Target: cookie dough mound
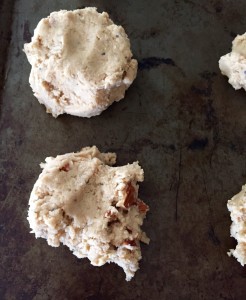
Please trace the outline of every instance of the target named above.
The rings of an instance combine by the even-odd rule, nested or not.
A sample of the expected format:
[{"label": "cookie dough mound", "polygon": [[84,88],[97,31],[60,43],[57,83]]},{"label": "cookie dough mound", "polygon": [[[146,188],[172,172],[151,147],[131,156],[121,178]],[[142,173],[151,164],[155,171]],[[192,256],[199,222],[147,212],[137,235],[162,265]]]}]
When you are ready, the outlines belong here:
[{"label": "cookie dough mound", "polygon": [[123,28],[114,24],[106,12],[98,13],[96,8],[87,8],[71,11],[64,10],[51,13],[49,17],[42,19],[38,24],[31,42],[24,45],[24,50],[30,63],[32,66],[29,81],[35,95],[40,103],[46,106],[47,112],[51,113],[55,117],[64,113],[82,117],[91,117],[99,114],[115,101],[118,101],[124,97],[126,89],[130,86],[136,76],[137,70],[137,61],[133,59],[129,40]]},{"label": "cookie dough mound", "polygon": [[219,63],[219,67],[223,75],[225,75],[229,78],[228,82],[237,90],[242,88],[246,91],[246,32],[245,34],[237,36],[232,43],[232,52],[225,55],[220,58]]},{"label": "cookie dough mound", "polygon": [[88,258],[94,266],[99,266],[113,262],[123,268],[126,274],[126,280],[130,280],[139,267],[139,262],[141,258],[140,241],[149,243],[147,236],[140,228],[148,210],[148,206],[138,198],[138,181],[143,181],[143,171],[137,162],[119,167],[112,167],[116,160],[116,153],[101,154],[95,146],[84,148],[79,152],[60,155],[55,158],[51,157],[46,158],[46,163],[40,165],[43,170],[33,188],[29,202],[28,220],[33,233],[37,238],[41,237],[47,239],[48,244],[57,248],[61,243],[67,246],[79,258]]},{"label": "cookie dough mound", "polygon": [[238,243],[235,250],[231,249],[230,250],[229,255],[233,255],[243,267],[246,263],[246,186],[245,184],[242,188],[241,192],[236,195],[230,200],[228,202],[227,207],[231,214],[232,223],[231,228],[231,236],[235,238],[236,239]]}]

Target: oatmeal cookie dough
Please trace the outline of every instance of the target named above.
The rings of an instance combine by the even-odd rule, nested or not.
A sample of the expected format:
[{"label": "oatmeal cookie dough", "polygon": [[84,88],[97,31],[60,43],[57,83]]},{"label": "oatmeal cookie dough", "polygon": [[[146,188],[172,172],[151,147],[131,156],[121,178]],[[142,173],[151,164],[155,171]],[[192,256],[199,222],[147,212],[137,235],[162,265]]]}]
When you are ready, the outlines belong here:
[{"label": "oatmeal cookie dough", "polygon": [[232,51],[229,53],[221,57],[219,61],[219,67],[223,75],[227,76],[229,78],[228,82],[237,90],[242,88],[246,91],[246,33],[242,35],[238,35],[233,41],[232,44]]},{"label": "oatmeal cookie dough", "polygon": [[82,117],[91,117],[99,114],[115,101],[119,101],[124,97],[126,89],[130,86],[136,76],[137,70],[137,61],[133,59],[129,40],[123,28],[114,24],[106,12],[98,13],[96,8],[87,8],[71,11],[63,10],[51,13],[48,17],[41,20],[34,31],[34,35],[30,43],[24,45],[24,51],[32,67],[29,79],[29,81],[35,95],[40,103],[45,105],[47,112],[52,114],[55,117],[64,113]]},{"label": "oatmeal cookie dough", "polygon": [[46,158],[45,163],[41,164],[43,170],[33,188],[29,202],[28,220],[33,233],[35,233],[36,238],[45,238],[50,246],[57,247],[62,243],[67,246],[79,258],[88,258],[94,266],[99,266],[113,262],[123,268],[126,274],[126,280],[130,280],[138,269],[141,256],[140,242],[149,243],[149,239],[141,229],[148,207],[145,203],[138,198],[138,181],[143,181],[144,173],[138,162],[118,167],[112,167],[116,160],[116,153],[100,153],[95,146],[84,148],[79,153],[71,153]]},{"label": "oatmeal cookie dough", "polygon": [[246,185],[244,185],[241,191],[230,200],[228,202],[227,207],[231,214],[232,225],[231,226],[231,236],[235,238],[236,239],[238,244],[237,243],[236,249],[230,249],[230,250],[228,254],[234,256],[243,267],[246,263],[246,209]]}]

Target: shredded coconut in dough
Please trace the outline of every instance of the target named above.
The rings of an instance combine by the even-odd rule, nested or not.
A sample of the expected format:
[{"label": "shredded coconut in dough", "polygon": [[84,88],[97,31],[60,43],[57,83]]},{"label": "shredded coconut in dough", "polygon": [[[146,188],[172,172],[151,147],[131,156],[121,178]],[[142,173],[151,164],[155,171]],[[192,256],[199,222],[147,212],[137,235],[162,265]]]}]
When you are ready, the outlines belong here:
[{"label": "shredded coconut in dough", "polygon": [[33,233],[37,238],[41,237],[47,239],[48,244],[57,248],[61,243],[67,246],[79,258],[88,258],[94,266],[100,266],[106,263],[114,262],[124,269],[126,276],[126,280],[131,280],[138,268],[141,257],[140,241],[149,243],[147,236],[140,228],[148,210],[148,206],[138,198],[138,181],[143,181],[143,171],[137,162],[119,167],[112,167],[116,160],[116,153],[101,153],[95,146],[84,148],[79,152],[60,155],[55,158],[51,157],[46,158],[46,163],[40,165],[43,170],[33,188],[29,202],[28,220]]},{"label": "shredded coconut in dough", "polygon": [[31,42],[24,45],[24,50],[32,67],[29,81],[35,95],[40,103],[45,105],[49,113],[56,117],[61,114],[65,113],[77,116],[88,117],[98,115],[115,101],[118,101],[124,97],[126,89],[130,86],[136,76],[137,70],[137,61],[133,59],[129,40],[123,28],[114,24],[106,12],[98,13],[96,8],[86,8],[72,11],[68,11],[64,10],[51,13],[49,17],[42,19],[38,24]]}]

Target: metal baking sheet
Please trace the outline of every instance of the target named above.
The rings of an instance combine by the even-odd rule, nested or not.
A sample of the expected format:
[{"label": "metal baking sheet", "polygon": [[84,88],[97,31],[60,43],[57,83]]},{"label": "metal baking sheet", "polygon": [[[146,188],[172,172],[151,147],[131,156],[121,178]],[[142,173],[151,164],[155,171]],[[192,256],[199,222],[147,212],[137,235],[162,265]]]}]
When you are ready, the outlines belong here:
[{"label": "metal baking sheet", "polygon": [[[239,191],[246,180],[246,142],[246,92],[234,90],[220,73],[218,67],[218,60],[220,56],[230,51],[232,38],[246,31],[246,1],[199,0],[167,1],[162,0],[116,1],[65,1],[31,0],[7,1],[0,2],[0,43],[1,71],[0,130],[0,253],[1,260],[0,275],[0,299],[34,299],[38,300],[59,299],[121,299],[245,299],[246,289],[246,270],[233,258],[227,257],[227,251],[237,244],[228,231],[231,223],[226,206],[227,200]],[[140,195],[150,206],[150,211],[143,227],[151,239],[150,246],[142,246],[143,257],[139,270],[131,282],[126,282],[124,273],[118,266],[111,264],[99,268],[91,266],[87,259],[79,260],[65,247],[52,248],[42,239],[37,240],[31,235],[27,220],[27,208],[30,191],[40,172],[39,164],[45,157],[78,150],[82,147],[96,144],[101,151],[116,151],[119,165],[138,160],[145,171],[145,180],[140,187]],[[35,100],[28,82],[30,67],[22,50],[24,43],[29,41],[39,20],[55,10],[81,8],[87,6],[96,6],[100,12],[107,11],[115,23],[123,25],[130,38],[134,55],[139,60],[139,70],[137,78],[122,101],[113,105],[100,116],[89,119],[80,118],[64,115],[55,119]]]}]

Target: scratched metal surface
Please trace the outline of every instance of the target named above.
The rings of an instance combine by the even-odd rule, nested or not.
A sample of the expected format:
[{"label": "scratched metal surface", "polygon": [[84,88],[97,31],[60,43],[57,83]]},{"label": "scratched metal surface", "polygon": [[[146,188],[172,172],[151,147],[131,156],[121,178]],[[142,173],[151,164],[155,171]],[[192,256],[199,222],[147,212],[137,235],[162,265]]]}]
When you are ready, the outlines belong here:
[{"label": "scratched metal surface", "polygon": [[[241,189],[241,185],[246,182],[245,152],[246,120],[246,94],[242,91],[234,91],[225,78],[220,75],[217,62],[220,56],[228,52],[235,34],[246,32],[245,1],[222,1],[218,0],[150,1],[76,1],[21,0],[17,1],[0,1],[1,41],[2,70],[4,69],[0,107],[0,206],[0,255],[1,259],[0,278],[0,299],[95,299],[195,299],[245,299],[246,289],[246,273],[236,260],[227,256],[227,250],[235,246],[235,242],[229,235],[230,218],[226,208],[226,201]],[[42,238],[37,240],[30,234],[26,218],[29,194],[40,171],[39,164],[47,156],[79,150],[83,146],[97,144],[102,151],[117,151],[119,165],[138,160],[145,171],[145,181],[140,188],[140,196],[149,204],[151,209],[144,227],[151,239],[150,245],[142,247],[143,257],[141,269],[130,283],[125,282],[123,271],[113,264],[98,268],[91,266],[87,259],[79,260],[64,247],[50,248]],[[37,22],[54,10],[73,9],[88,5],[97,6],[100,11],[106,10],[115,22],[124,26],[130,38],[134,55],[139,61],[138,77],[122,102],[113,105],[99,117],[84,119],[64,115],[56,119],[52,118],[34,98],[28,83],[30,67],[22,51],[23,43],[29,41]],[[9,49],[5,47],[10,39]],[[11,5],[15,3],[11,15]]]}]

